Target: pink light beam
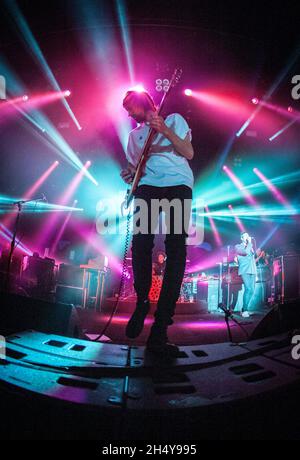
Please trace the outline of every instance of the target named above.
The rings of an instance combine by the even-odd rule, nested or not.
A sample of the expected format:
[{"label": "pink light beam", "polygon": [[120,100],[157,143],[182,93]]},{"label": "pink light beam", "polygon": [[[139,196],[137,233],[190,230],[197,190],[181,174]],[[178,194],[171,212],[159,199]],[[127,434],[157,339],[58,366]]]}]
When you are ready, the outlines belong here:
[{"label": "pink light beam", "polygon": [[260,178],[265,185],[271,192],[276,200],[280,203],[286,207],[290,208],[292,206],[291,205],[281,192],[258,168],[254,168],[253,170],[256,175]]},{"label": "pink light beam", "polygon": [[242,182],[233,172],[229,167],[225,165],[223,168],[224,171],[229,177],[235,185],[241,192],[245,197],[246,201],[253,206],[257,206],[258,204],[254,197],[250,194],[248,190],[245,189],[245,185]]},{"label": "pink light beam", "polygon": [[205,209],[207,213],[207,216],[209,220],[210,224],[214,237],[217,246],[221,247],[223,244],[221,237],[214,220],[211,215],[210,212],[209,208],[206,204]]},{"label": "pink light beam", "polygon": [[233,207],[232,205],[228,205],[228,207],[230,210],[240,231],[243,232],[247,231],[246,230],[246,229],[241,220],[235,213],[233,209]]}]

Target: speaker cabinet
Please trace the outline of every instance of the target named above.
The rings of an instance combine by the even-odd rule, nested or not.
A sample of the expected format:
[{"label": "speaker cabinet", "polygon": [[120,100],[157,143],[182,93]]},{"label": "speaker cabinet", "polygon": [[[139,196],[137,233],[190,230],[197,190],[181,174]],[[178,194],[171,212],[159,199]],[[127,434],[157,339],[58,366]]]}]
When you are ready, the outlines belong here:
[{"label": "speaker cabinet", "polygon": [[282,256],[275,259],[273,268],[274,272],[275,296],[275,301],[282,303],[295,300],[300,299],[300,255],[285,255],[287,256]]},{"label": "speaker cabinet", "polygon": [[81,336],[77,312],[74,306],[61,303],[53,303],[17,295],[4,293],[0,293],[0,335],[6,335],[30,329],[34,329],[41,332],[57,334],[72,337],[79,337]]}]

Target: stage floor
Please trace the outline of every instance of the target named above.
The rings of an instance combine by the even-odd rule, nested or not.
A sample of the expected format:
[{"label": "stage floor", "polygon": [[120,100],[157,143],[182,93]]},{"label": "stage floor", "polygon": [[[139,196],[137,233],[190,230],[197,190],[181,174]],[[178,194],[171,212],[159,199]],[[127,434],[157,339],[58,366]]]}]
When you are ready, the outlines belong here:
[{"label": "stage floor", "polygon": [[[206,313],[197,313],[195,314],[176,315],[174,319],[174,324],[169,327],[168,335],[170,341],[179,345],[191,345],[220,343],[229,341],[228,333],[223,313],[214,314]],[[125,334],[126,325],[130,317],[130,312],[117,312],[111,324],[105,334],[112,343],[136,345],[145,345],[152,324],[154,319],[152,315],[148,316],[145,322],[145,326],[143,331],[139,337],[133,341],[128,339]],[[109,318],[109,312],[101,313],[87,309],[77,308],[81,327],[86,337],[93,340],[103,329]],[[238,314],[234,315],[235,319],[245,328],[249,336],[250,336],[263,317],[268,313],[269,307],[254,314],[248,319],[244,319]],[[249,339],[243,330],[231,321],[230,324],[234,342],[243,342]]]}]

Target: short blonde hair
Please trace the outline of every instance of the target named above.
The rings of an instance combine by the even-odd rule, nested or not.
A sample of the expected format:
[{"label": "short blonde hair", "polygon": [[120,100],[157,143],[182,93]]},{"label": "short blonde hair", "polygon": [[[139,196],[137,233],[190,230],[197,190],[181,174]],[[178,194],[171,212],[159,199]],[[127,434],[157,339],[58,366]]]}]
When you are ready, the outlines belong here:
[{"label": "short blonde hair", "polygon": [[143,107],[144,111],[156,110],[156,107],[153,99],[146,91],[142,92],[139,92],[132,90],[126,92],[126,94],[123,100],[123,106],[126,110],[126,108],[129,104],[133,106],[134,107],[138,106],[139,107]]}]

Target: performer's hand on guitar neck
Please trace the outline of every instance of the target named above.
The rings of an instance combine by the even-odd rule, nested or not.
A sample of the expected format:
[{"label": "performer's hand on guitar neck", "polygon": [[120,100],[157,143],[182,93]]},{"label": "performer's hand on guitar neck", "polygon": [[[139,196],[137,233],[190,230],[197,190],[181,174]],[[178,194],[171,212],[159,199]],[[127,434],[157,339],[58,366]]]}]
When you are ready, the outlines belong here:
[{"label": "performer's hand on guitar neck", "polygon": [[159,116],[157,113],[153,112],[149,120],[148,120],[151,128],[160,133],[170,141],[177,153],[185,157],[186,159],[191,160],[194,155],[194,151],[190,139],[190,134],[188,133],[185,139],[181,139],[174,131],[165,124],[163,117]]},{"label": "performer's hand on guitar neck", "polygon": [[168,130],[169,129],[165,123],[164,118],[158,115],[157,113],[153,112],[149,121],[150,127],[154,129],[158,132],[162,134],[166,134]]},{"label": "performer's hand on guitar neck", "polygon": [[134,166],[130,164],[128,164],[127,168],[122,170],[120,174],[125,183],[130,184],[132,183],[134,175],[136,170]]}]

